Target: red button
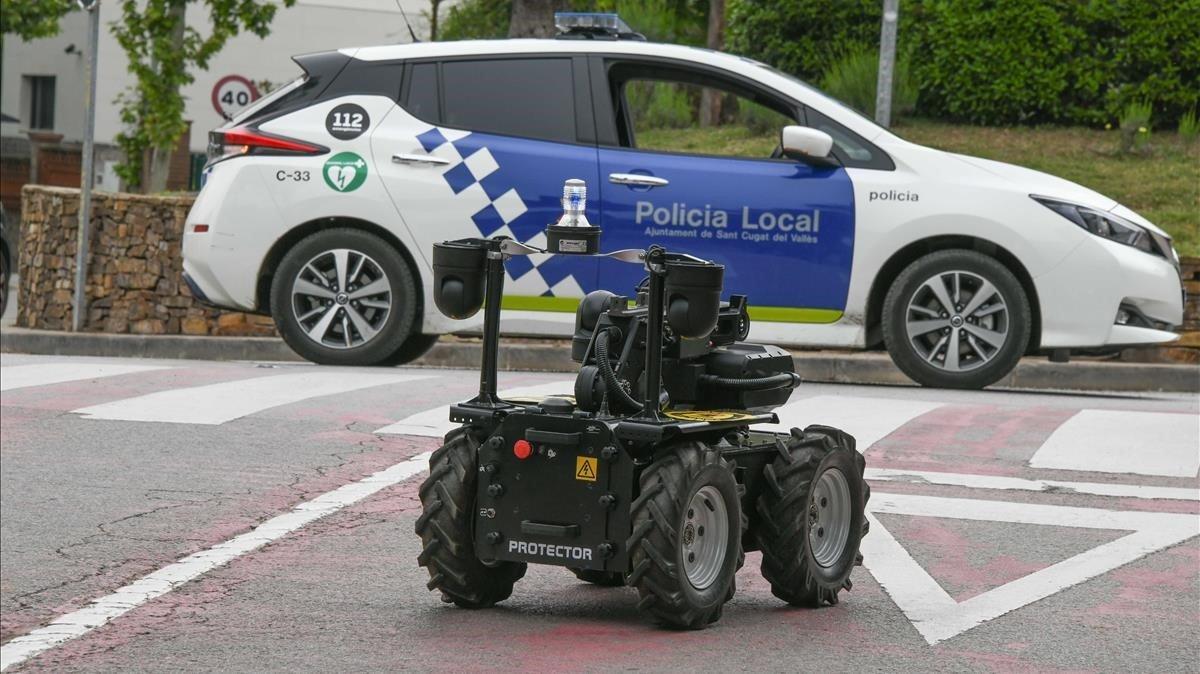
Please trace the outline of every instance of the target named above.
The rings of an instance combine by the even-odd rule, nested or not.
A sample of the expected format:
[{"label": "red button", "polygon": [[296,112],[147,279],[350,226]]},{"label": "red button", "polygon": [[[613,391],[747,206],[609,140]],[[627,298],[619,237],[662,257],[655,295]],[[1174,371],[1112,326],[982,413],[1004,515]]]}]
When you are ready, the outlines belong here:
[{"label": "red button", "polygon": [[513,446],[514,455],[519,459],[523,460],[528,458],[532,455],[533,451],[532,445],[527,441],[522,439],[516,441]]}]

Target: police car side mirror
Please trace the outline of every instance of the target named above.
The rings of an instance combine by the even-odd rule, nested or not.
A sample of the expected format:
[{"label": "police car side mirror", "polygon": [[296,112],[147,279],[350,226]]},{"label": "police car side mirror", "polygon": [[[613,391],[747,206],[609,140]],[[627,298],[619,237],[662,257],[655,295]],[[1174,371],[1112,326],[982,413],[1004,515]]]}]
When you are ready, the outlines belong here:
[{"label": "police car side mirror", "polygon": [[784,127],[781,132],[781,146],[784,156],[804,161],[815,161],[819,163],[827,163],[831,158],[833,139],[828,133],[809,127],[790,125]]}]

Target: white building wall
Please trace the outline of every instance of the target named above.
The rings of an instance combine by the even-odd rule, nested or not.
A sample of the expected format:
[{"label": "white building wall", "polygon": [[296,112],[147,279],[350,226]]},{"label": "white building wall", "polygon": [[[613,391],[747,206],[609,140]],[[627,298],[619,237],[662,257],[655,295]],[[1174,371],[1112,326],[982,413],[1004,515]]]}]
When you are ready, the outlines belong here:
[{"label": "white building wall", "polygon": [[[233,38],[211,60],[208,69],[194,71],[195,82],[183,90],[186,101],[185,118],[192,121],[191,150],[204,152],[208,131],[224,122],[211,103],[212,87],[225,75],[237,74],[256,82],[267,80],[279,85],[301,74],[291,59],[293,55],[348,47],[409,42],[409,34],[395,0],[299,0],[291,9],[280,6],[265,40],[246,32]],[[59,35],[24,43],[11,34],[4,39],[0,98],[0,111],[21,120],[18,129],[27,129],[28,92],[23,90],[24,75],[52,75],[56,76],[55,129],[67,142],[82,140],[87,16],[76,10],[63,19]],[[100,0],[101,26],[97,99],[96,142],[112,144],[121,127],[118,95],[133,83],[123,52],[113,36],[109,25],[120,18],[119,0]],[[428,8],[428,0],[400,0],[419,38],[427,37],[427,25],[422,12]],[[209,20],[203,3],[188,4],[187,24],[206,34]],[[440,11],[443,18],[451,2],[445,2]],[[6,136],[13,124],[4,124]],[[73,53],[65,52],[73,44]]]}]

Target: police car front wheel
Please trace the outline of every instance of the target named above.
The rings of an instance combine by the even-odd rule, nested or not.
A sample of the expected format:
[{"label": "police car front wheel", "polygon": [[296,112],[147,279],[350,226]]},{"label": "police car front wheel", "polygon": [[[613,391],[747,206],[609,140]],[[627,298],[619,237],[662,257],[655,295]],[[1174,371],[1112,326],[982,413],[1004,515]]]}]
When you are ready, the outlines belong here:
[{"label": "police car front wheel", "polygon": [[415,285],[407,263],[393,247],[377,236],[359,230],[338,228],[322,231],[305,238],[286,254],[276,271],[272,284],[271,303],[274,320],[282,337],[294,351],[311,362],[340,365],[372,365],[386,363],[409,336],[415,319]]},{"label": "police car front wheel", "polygon": [[972,250],[947,250],[931,253],[911,263],[894,281],[884,301],[882,326],[886,346],[896,365],[907,375],[919,383],[931,387],[977,389],[994,383],[1012,371],[1027,348],[1032,322],[1030,305],[1022,286],[1012,272],[995,259]]}]

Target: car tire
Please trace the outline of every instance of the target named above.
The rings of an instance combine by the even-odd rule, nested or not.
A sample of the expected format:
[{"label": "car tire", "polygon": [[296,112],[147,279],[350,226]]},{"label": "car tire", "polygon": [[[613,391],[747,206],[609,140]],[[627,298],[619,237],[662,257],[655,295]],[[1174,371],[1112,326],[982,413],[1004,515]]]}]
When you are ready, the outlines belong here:
[{"label": "car tire", "polygon": [[407,341],[415,321],[416,289],[408,264],[394,247],[376,235],[355,229],[340,228],[321,231],[302,240],[287,253],[277,268],[272,282],[271,299],[272,314],[279,333],[292,349],[307,360],[321,364],[360,366],[384,364]]},{"label": "car tire", "polygon": [[1011,271],[994,258],[969,250],[944,250],[923,256],[906,267],[894,281],[885,298],[882,313],[882,332],[887,349],[897,367],[916,382],[929,387],[964,389],[979,389],[996,382],[1011,372],[1027,349],[1031,333],[1032,317],[1029,301],[1020,283]]},{"label": "car tire", "polygon": [[441,335],[433,335],[416,333],[410,335],[393,354],[386,359],[385,363],[389,365],[401,365],[409,363],[428,353],[438,341]]}]

